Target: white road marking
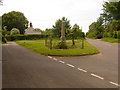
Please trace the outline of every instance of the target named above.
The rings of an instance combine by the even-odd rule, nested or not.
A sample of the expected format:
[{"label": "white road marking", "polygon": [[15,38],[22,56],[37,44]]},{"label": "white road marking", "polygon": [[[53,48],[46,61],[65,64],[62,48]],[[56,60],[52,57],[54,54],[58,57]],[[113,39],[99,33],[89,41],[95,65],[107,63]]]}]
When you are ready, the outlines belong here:
[{"label": "white road marking", "polygon": [[71,67],[76,67],[70,64],[66,64]]},{"label": "white road marking", "polygon": [[66,62],[60,61],[58,62],[63,63],[64,63]]},{"label": "white road marking", "polygon": [[53,60],[57,61],[59,59],[53,58]]},{"label": "white road marking", "polygon": [[112,82],[108,82],[110,83],[117,86],[120,86],[119,84]]},{"label": "white road marking", "polygon": [[48,58],[53,58],[50,56],[48,56]]},{"label": "white road marking", "polygon": [[86,70],[79,68],[77,69],[83,72],[88,72]]},{"label": "white road marking", "polygon": [[104,78],[94,74],[90,74],[95,77],[103,80]]},{"label": "white road marking", "polygon": [[[91,72],[91,76],[93,76],[102,80],[104,80],[104,78],[92,73]],[[108,82],[116,86],[120,87],[120,85],[114,82]],[[88,72],[86,70],[79,68],[77,69],[83,72]],[[50,56],[47,57],[50,58],[54,58],[52,59],[56,61],[59,60]],[[71,67],[76,67],[70,64],[65,64]],[[59,62],[64,64],[66,62],[64,62],[60,60]],[[1,62],[0,61],[0,63],[1,63]]]}]

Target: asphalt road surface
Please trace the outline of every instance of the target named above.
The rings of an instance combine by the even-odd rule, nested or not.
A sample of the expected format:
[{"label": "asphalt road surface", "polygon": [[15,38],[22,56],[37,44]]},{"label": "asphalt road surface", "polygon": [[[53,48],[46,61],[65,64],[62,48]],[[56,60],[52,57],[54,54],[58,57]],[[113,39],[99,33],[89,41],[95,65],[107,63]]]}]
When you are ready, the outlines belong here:
[{"label": "asphalt road surface", "polygon": [[113,44],[104,42],[97,40],[87,39],[87,40],[99,49],[100,49],[101,53],[96,55],[89,56],[71,57],[58,57],[44,56],[27,49],[18,45],[13,42],[11,42],[5,45],[3,45],[3,50],[2,73],[3,71],[2,78],[2,87],[5,88],[118,88],[118,44]]}]

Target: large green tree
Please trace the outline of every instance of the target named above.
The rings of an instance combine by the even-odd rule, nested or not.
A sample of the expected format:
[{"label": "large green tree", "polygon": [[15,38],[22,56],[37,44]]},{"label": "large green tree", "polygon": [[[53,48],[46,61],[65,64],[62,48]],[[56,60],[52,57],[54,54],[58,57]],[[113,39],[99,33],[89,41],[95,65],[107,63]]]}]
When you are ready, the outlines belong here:
[{"label": "large green tree", "polygon": [[62,21],[64,21],[65,27],[65,32],[66,30],[71,28],[70,22],[71,21],[64,17],[62,19],[58,19],[55,23],[55,25],[53,25],[53,32],[55,37],[60,37],[61,35],[61,31]]},{"label": "large green tree", "polygon": [[[120,29],[120,0],[115,2],[111,1],[105,2],[103,5],[103,12],[96,22],[94,22],[89,26],[89,30],[87,34],[88,37],[92,38],[96,38],[109,37],[113,37],[113,33],[114,34],[120,30],[119,27]],[[115,35],[114,36],[116,37]]]},{"label": "large green tree", "polygon": [[80,28],[79,29],[79,25],[75,24],[72,28],[73,29],[67,29],[67,37],[71,39],[72,39],[72,44],[74,47],[75,43],[75,39],[80,38],[84,38],[84,34]]},{"label": "large green tree", "polygon": [[19,29],[21,34],[24,34],[24,32],[28,25],[28,20],[27,19],[22,12],[15,11],[11,11],[13,12],[6,13],[2,15],[2,28],[6,26],[7,26],[7,30],[9,31],[13,28],[18,28]]},{"label": "large green tree", "polygon": [[104,18],[106,23],[109,23],[113,20],[120,20],[120,1],[116,2],[107,1],[109,2],[105,2],[103,5],[103,13],[102,14]]},{"label": "large green tree", "polygon": [[98,38],[102,38],[103,32],[104,32],[103,25],[104,22],[102,21],[104,21],[102,16],[100,16],[97,20],[97,21],[92,23],[89,27],[89,29],[88,34],[87,32],[88,37]]}]

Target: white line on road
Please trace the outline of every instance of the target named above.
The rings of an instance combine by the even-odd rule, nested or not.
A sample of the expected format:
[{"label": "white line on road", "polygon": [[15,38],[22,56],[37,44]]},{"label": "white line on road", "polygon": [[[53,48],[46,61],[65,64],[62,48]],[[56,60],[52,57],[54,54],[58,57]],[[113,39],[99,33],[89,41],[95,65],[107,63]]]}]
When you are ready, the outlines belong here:
[{"label": "white line on road", "polygon": [[90,74],[95,77],[103,80],[104,78],[94,74]]},{"label": "white line on road", "polygon": [[48,56],[48,58],[53,58],[50,56]]},{"label": "white line on road", "polygon": [[59,59],[53,58],[53,60],[57,61]]},{"label": "white line on road", "polygon": [[110,83],[117,86],[120,86],[119,84],[112,82],[108,82]]},{"label": "white line on road", "polygon": [[76,67],[70,64],[66,64],[71,67]]},{"label": "white line on road", "polygon": [[63,63],[64,63],[66,62],[60,61],[58,62]]},{"label": "white line on road", "polygon": [[88,72],[86,70],[79,68],[77,69],[83,72]]}]

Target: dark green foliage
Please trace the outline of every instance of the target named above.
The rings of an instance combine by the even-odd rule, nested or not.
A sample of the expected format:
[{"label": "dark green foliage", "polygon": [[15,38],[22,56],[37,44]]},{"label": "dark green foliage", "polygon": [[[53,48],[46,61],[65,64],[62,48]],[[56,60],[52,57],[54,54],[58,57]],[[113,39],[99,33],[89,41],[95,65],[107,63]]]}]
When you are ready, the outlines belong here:
[{"label": "dark green foliage", "polygon": [[32,34],[28,35],[7,35],[6,38],[8,41],[21,40],[35,40],[43,38],[45,38],[45,35]]},{"label": "dark green foliage", "polygon": [[103,12],[105,13],[102,14],[105,19],[105,20],[110,22],[112,20],[120,20],[120,1],[118,2],[105,2],[103,6]]},{"label": "dark green foliage", "polygon": [[105,2],[103,6],[103,12],[97,21],[92,23],[89,27],[89,30],[87,34],[87,37],[92,38],[99,38],[97,39],[104,37],[104,38],[109,37],[114,38],[118,38],[119,36],[118,32],[115,31],[120,31],[120,1],[118,2],[111,2],[107,1],[109,2]]},{"label": "dark green foliage", "polygon": [[88,38],[95,38],[96,40],[97,36],[97,32],[89,32],[87,35]]},{"label": "dark green foliage", "polygon": [[114,31],[113,34],[113,38],[117,38],[120,39],[120,31]]},{"label": "dark green foliage", "polygon": [[84,38],[85,36],[84,32],[82,32],[82,31],[77,24],[75,24],[72,29],[67,29],[66,31],[66,35],[67,39],[74,39],[72,38],[76,39],[80,38]]},{"label": "dark green foliage", "polygon": [[13,28],[18,28],[19,29],[21,34],[23,34],[25,29],[26,29],[28,25],[28,21],[26,17],[25,17],[23,13],[15,11],[11,11],[13,12],[6,13],[2,15],[2,27],[3,29],[6,25],[7,27],[8,32],[9,31]]},{"label": "dark green foliage", "polygon": [[96,22],[94,22],[89,26],[89,30],[87,34],[87,37],[92,38],[98,38],[99,39],[103,37],[104,28],[103,23],[103,17],[101,15]]},{"label": "dark green foliage", "polygon": [[42,32],[42,34],[47,36],[47,38],[52,37],[54,37],[53,33],[53,29],[51,28],[48,29],[48,27],[46,30]]},{"label": "dark green foliage", "polygon": [[75,44],[75,41],[73,40],[80,38],[85,38],[84,32],[82,32],[82,31],[79,27],[79,25],[75,24],[72,29],[68,29],[66,32],[67,36],[66,34],[67,38],[68,39],[72,39],[72,43],[74,47]]},{"label": "dark green foliage", "polygon": [[54,48],[59,49],[67,49],[68,47],[66,46],[68,45],[63,42],[59,42],[57,46]]},{"label": "dark green foliage", "polygon": [[110,25],[110,31],[111,35],[114,31],[120,31],[120,20],[113,20],[111,24]]},{"label": "dark green foliage", "polygon": [[10,32],[6,30],[2,30],[2,34],[3,36],[10,35]]},{"label": "dark green foliage", "polygon": [[104,38],[107,37],[111,37],[110,33],[108,32],[104,32],[103,36]]},{"label": "dark green foliage", "polygon": [[62,19],[58,19],[55,24],[54,26],[53,24],[53,33],[55,37],[60,37],[61,35],[61,31],[62,21],[64,21],[65,25],[65,32],[66,30],[71,28],[70,22],[67,18],[63,17]]}]

